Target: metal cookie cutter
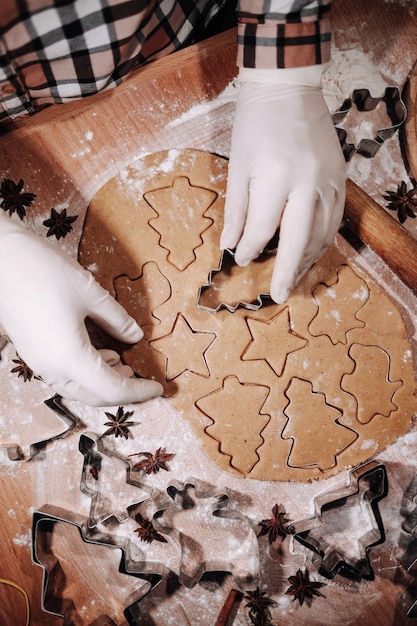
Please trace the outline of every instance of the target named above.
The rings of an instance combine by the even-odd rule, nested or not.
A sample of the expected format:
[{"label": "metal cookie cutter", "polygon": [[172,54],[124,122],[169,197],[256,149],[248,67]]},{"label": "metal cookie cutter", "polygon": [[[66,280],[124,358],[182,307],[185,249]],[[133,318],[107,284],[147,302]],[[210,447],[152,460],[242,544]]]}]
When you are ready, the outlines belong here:
[{"label": "metal cookie cutter", "polygon": [[410,619],[417,619],[417,578],[415,578],[407,585],[403,592],[399,595],[398,602],[398,606],[403,612],[406,617]]},{"label": "metal cookie cutter", "polygon": [[[386,467],[373,460],[351,471],[349,485],[341,490],[322,494],[314,500],[316,515],[309,519],[291,524],[288,530],[300,543],[314,552],[319,561],[318,573],[330,579],[339,573],[353,580],[362,579],[373,580],[374,576],[369,557],[369,550],[385,541],[385,533],[377,503],[388,494]],[[355,547],[355,555],[350,551]],[[353,528],[347,528],[349,522]],[[348,536],[353,533],[353,537]]]},{"label": "metal cookie cutter", "polygon": [[[399,563],[403,566],[406,571],[417,578],[417,473],[404,492],[400,510],[401,515],[404,517],[402,528],[407,539],[407,545],[404,551],[398,559]],[[417,615],[417,599],[416,601],[416,617]]]},{"label": "metal cookie cutter", "polygon": [[179,582],[186,587],[195,587],[205,572],[230,572],[241,590],[258,585],[259,563],[258,544],[256,535],[248,518],[230,506],[230,501],[226,489],[203,486],[197,479],[191,477],[183,483],[174,480],[166,489],[169,499],[161,502],[153,518],[154,525],[160,532],[172,536],[181,548],[181,557],[179,575]]},{"label": "metal cookie cutter", "polygon": [[[392,86],[386,88],[384,94],[380,97],[372,97],[368,89],[357,89],[352,92],[351,98],[346,99],[338,111],[332,115],[333,122],[336,127],[345,157],[348,162],[356,152],[366,157],[373,157],[385,141],[393,136],[398,129],[405,121],[407,113],[406,106],[401,97],[400,91],[398,87]],[[378,130],[374,138],[367,138],[361,139],[357,145],[347,142],[347,132],[343,129],[337,127],[347,115],[354,105],[359,112],[367,112],[375,110],[381,101],[385,104],[387,114],[391,121],[391,125]]]},{"label": "metal cookie cutter", "polygon": [[8,444],[2,447],[6,452],[9,461],[24,461],[30,460],[46,449],[49,443],[66,436],[76,428],[83,425],[80,419],[76,416],[63,404],[61,396],[56,394],[42,403],[39,407],[45,405],[57,414],[59,419],[62,424],[62,430],[57,434],[41,441],[33,442],[25,446],[22,444]]},{"label": "metal cookie cutter", "polygon": [[[150,497],[152,491],[143,482],[136,480],[132,474],[131,467],[128,461],[114,452],[107,449],[99,436],[91,432],[81,434],[79,441],[79,451],[84,455],[84,461],[80,486],[80,490],[91,498],[91,504],[88,527],[92,529],[111,518],[115,518],[121,524],[129,518],[129,511]],[[111,475],[111,483],[112,487],[109,491],[109,474],[102,480],[102,473],[106,474],[106,467],[112,470]],[[113,489],[115,483],[118,489]],[[107,486],[107,493],[103,484]]]},{"label": "metal cookie cutter", "polygon": [[[269,285],[269,280],[272,273],[272,267],[269,272],[264,272],[268,279],[265,285],[265,290],[261,289],[261,293],[257,292],[256,296],[248,300],[232,297],[233,302],[218,302],[214,299],[213,305],[209,304],[210,298],[210,294],[216,294],[216,288],[213,282],[213,277],[217,274],[222,273],[229,281],[234,263],[234,254],[230,249],[225,249],[222,254],[218,267],[210,272],[208,278],[208,282],[199,288],[196,303],[197,307],[211,313],[217,313],[223,308],[233,313],[239,308],[244,308],[248,310],[256,311],[260,309],[266,300],[270,300],[270,295],[268,291],[267,284]],[[272,250],[266,249],[251,266],[251,270],[255,268],[256,264],[268,263],[268,259],[272,259]],[[244,289],[244,285],[240,285],[240,289]]]},{"label": "metal cookie cutter", "polygon": [[[120,573],[135,577],[141,580],[143,584],[139,586],[138,591],[128,598],[129,606],[123,611],[128,623],[132,626],[136,625],[139,612],[138,605],[141,599],[160,582],[163,577],[159,574],[141,572],[135,563],[130,560],[123,541],[108,535],[103,535],[88,528],[82,516],[55,506],[45,505],[33,514],[32,531],[32,561],[43,568],[42,601],[42,609],[48,613],[58,615],[64,618],[64,623],[72,623],[71,616],[74,610],[74,604],[72,600],[63,596],[66,584],[65,571],[52,549],[53,532],[58,523],[69,524],[78,528],[81,540],[87,543],[122,549],[122,554],[119,569]],[[94,622],[98,626],[116,626],[113,620],[106,615],[102,615],[99,620]]]}]

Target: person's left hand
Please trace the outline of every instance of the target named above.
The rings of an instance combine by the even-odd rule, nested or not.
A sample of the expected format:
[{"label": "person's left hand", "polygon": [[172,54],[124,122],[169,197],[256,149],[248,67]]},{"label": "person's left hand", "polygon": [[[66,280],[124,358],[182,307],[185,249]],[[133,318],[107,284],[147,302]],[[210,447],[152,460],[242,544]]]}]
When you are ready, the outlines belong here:
[{"label": "person's left hand", "polygon": [[134,344],[142,338],[143,332],[135,321],[112,296],[95,281],[92,275],[59,247],[25,228],[8,216],[0,208],[0,323],[5,333],[13,343],[20,358],[57,393],[65,398],[78,400],[92,406],[105,406],[144,401],[161,395],[163,391],[162,385],[156,381],[134,377],[131,368],[121,363],[118,354],[111,350],[96,350],[92,344],[84,321],[88,317],[121,342]]}]

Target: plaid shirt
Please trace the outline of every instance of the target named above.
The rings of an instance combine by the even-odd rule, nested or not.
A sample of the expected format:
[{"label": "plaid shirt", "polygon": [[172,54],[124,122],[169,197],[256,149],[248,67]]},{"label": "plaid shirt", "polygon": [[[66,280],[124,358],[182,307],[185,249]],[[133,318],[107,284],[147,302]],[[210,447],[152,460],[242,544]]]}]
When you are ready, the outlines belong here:
[{"label": "plaid shirt", "polygon": [[[0,122],[16,118],[27,113],[31,114],[49,104],[64,102],[116,86],[135,68],[190,44],[202,35],[212,19],[228,0],[0,0]],[[330,35],[329,12],[331,0],[240,0],[237,4],[238,30],[238,56],[238,66],[270,68],[303,66],[327,62],[330,54]]]}]

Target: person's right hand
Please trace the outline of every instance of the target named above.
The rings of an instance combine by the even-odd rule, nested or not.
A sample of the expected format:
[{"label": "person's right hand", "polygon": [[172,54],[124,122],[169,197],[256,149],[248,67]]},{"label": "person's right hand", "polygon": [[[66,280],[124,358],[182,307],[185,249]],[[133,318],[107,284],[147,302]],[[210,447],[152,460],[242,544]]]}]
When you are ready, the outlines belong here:
[{"label": "person's right hand", "polygon": [[15,348],[20,358],[57,393],[65,398],[81,401],[91,406],[108,406],[145,401],[162,394],[163,388],[158,382],[134,377],[131,368],[121,364],[118,354],[111,350],[96,350],[91,343],[85,324],[86,317],[90,318],[111,335],[122,342],[134,344],[142,338],[143,332],[135,321],[111,295],[98,284],[90,273],[85,270],[73,259],[54,244],[23,227],[15,220],[0,210],[0,324]]},{"label": "person's right hand", "polygon": [[235,260],[238,265],[246,266],[260,254],[279,229],[279,240],[270,287],[270,295],[279,305],[285,302],[300,279],[323,254],[334,240],[343,217],[345,194],[346,166],[338,137],[320,88],[323,65],[306,68],[263,70],[243,68],[233,127],[226,199],[224,228],[221,238],[221,248],[235,248]]}]

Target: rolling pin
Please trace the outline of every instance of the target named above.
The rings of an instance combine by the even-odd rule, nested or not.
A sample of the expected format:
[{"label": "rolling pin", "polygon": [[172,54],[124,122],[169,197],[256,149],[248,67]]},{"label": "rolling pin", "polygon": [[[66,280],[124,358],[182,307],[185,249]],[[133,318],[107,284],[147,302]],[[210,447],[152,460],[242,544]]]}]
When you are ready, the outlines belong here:
[{"label": "rolling pin", "polygon": [[401,224],[394,219],[364,191],[350,179],[348,179],[346,189],[345,217],[346,225],[388,265],[393,271],[413,292],[417,294],[417,242]]}]

